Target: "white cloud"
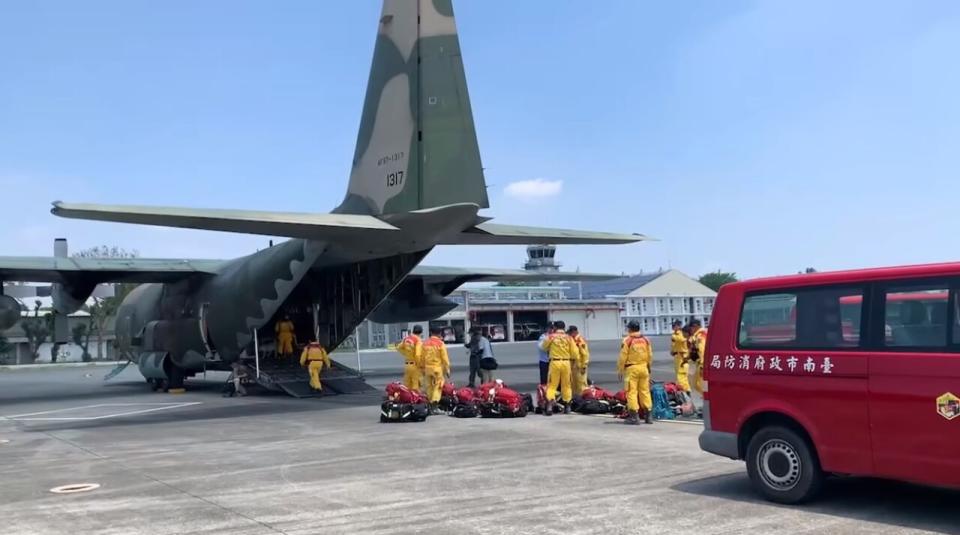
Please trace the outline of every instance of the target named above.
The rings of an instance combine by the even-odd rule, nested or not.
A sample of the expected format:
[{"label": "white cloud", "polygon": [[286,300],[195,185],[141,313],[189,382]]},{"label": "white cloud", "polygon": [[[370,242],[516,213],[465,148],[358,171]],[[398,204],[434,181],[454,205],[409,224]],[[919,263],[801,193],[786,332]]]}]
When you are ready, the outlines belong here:
[{"label": "white cloud", "polygon": [[526,201],[532,201],[557,196],[562,192],[563,180],[549,180],[538,178],[536,179],[518,181],[510,183],[506,186],[505,191],[507,196]]}]

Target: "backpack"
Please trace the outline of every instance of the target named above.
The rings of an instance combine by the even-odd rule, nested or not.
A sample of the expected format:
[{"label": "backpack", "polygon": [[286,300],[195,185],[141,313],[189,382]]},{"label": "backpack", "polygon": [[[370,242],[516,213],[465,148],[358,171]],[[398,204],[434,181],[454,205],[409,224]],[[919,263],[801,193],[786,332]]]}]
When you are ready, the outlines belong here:
[{"label": "backpack", "polygon": [[455,392],[455,396],[458,404],[472,403],[476,403],[476,394],[475,390],[468,387],[464,387],[459,389]]},{"label": "backpack", "polygon": [[610,413],[616,416],[626,417],[627,409],[626,394],[625,390],[621,390],[614,394],[610,404]]},{"label": "backpack", "polygon": [[417,391],[412,390],[408,388],[400,382],[393,382],[386,386],[385,391],[387,400],[408,404],[426,403],[427,401],[424,395]]},{"label": "backpack", "polygon": [[458,418],[472,418],[479,415],[479,409],[477,405],[477,398],[475,390],[468,387],[464,387],[457,390],[454,397],[456,402],[451,412],[451,415]]},{"label": "backpack", "polygon": [[443,383],[441,397],[438,403],[438,407],[445,412],[449,412],[453,410],[457,403],[457,399],[455,385],[452,383]]},{"label": "backpack", "polygon": [[584,399],[574,399],[571,406],[572,410],[580,414],[605,414],[609,413],[611,407],[609,401],[594,399]]},{"label": "backpack", "polygon": [[499,383],[497,388],[492,388],[488,389],[487,396],[483,398],[480,407],[480,416],[486,418],[525,417],[527,413],[527,401],[521,394]]},{"label": "backpack", "polygon": [[382,423],[419,422],[425,421],[429,415],[429,410],[427,404],[423,402],[415,403],[403,403],[398,401],[387,399],[381,404],[380,421]]},{"label": "backpack", "polygon": [[653,404],[653,418],[661,420],[672,420],[675,416],[675,410],[671,407],[664,383],[655,382],[651,388],[651,392]]},{"label": "backpack", "polygon": [[[537,390],[536,405],[534,412],[538,414],[542,414],[546,405],[546,385],[540,384]],[[553,405],[553,412],[557,413],[562,411],[562,406],[558,403]],[[559,394],[556,394],[555,400],[559,398]]]},{"label": "backpack", "polygon": [[479,410],[476,404],[471,402],[472,403],[457,403],[451,412],[451,416],[458,418],[473,418],[479,416]]},{"label": "backpack", "polygon": [[610,392],[602,388],[595,385],[591,385],[583,390],[580,395],[581,399],[586,400],[599,400],[612,401],[614,395]]}]

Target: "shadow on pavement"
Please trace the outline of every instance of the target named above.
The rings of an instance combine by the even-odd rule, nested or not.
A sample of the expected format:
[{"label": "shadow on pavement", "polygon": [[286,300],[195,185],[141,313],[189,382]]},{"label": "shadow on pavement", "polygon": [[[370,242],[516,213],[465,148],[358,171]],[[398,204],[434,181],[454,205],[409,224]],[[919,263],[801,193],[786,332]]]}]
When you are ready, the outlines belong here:
[{"label": "shadow on pavement", "polygon": [[797,506],[784,506],[766,502],[755,493],[745,472],[719,476],[679,483],[670,488],[685,493],[749,503],[763,504],[778,508],[790,508],[799,507],[808,511],[851,519],[881,523],[900,527],[925,530],[948,534],[960,534],[960,492],[927,487],[892,481],[867,478],[829,478],[825,484],[821,496],[813,502]]},{"label": "shadow on pavement", "polygon": [[[248,418],[280,416],[308,412],[337,410],[371,405],[371,418],[376,418],[376,411],[372,409],[379,403],[380,396],[368,394],[342,395],[308,399],[294,399],[278,394],[275,399],[268,402],[260,402],[250,398],[237,398],[225,399],[224,403],[192,406],[166,411],[161,411],[140,415],[121,416],[94,420],[82,420],[41,423],[36,421],[22,420],[12,420],[22,425],[22,430],[26,432],[45,432],[69,430],[82,430],[133,427],[148,425],[176,424],[180,425],[213,420],[221,421],[236,418]],[[165,401],[176,402],[182,398],[169,396]]]}]

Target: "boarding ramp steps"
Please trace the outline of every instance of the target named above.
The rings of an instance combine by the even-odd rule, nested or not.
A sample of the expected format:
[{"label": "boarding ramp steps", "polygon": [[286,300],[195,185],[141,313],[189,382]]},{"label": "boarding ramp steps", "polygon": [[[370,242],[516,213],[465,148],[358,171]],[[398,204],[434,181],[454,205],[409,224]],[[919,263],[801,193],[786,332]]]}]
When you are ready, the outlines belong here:
[{"label": "boarding ramp steps", "polygon": [[[268,390],[284,392],[293,397],[300,398],[319,397],[340,394],[350,394],[370,392],[376,390],[367,384],[364,379],[357,371],[334,360],[332,369],[324,369],[320,377],[324,389],[319,392],[312,389],[309,385],[309,374],[307,370],[299,365],[299,359],[294,357],[278,359],[273,355],[261,356],[260,363],[260,375],[256,382]],[[255,369],[255,362],[246,363],[251,370]]]}]

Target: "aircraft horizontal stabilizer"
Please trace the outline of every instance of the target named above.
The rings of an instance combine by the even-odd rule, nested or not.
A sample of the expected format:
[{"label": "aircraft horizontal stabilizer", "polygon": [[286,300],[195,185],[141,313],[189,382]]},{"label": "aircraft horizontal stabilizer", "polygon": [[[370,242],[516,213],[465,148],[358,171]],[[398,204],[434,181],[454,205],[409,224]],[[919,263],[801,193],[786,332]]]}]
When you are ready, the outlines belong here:
[{"label": "aircraft horizontal stabilizer", "polygon": [[386,237],[400,229],[373,216],[342,214],[323,214],[167,207],[78,204],[65,203],[58,201],[53,203],[52,213],[61,217],[182,228],[333,241],[351,239],[361,236],[368,238],[380,236]]},{"label": "aircraft horizontal stabilizer", "polygon": [[442,243],[449,245],[498,245],[559,244],[622,244],[633,243],[651,239],[641,234],[629,234],[583,231],[553,228],[533,227],[482,223],[456,235],[450,240]]},{"label": "aircraft horizontal stabilizer", "polygon": [[561,281],[565,282],[609,280],[620,276],[613,274],[585,273],[577,272],[543,272],[513,269],[454,267],[431,266],[419,265],[412,270],[408,276],[409,279],[421,278],[428,284],[446,283],[453,280],[464,282],[532,282]]}]

